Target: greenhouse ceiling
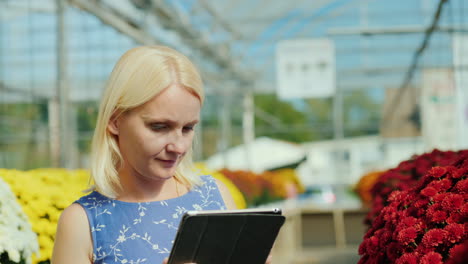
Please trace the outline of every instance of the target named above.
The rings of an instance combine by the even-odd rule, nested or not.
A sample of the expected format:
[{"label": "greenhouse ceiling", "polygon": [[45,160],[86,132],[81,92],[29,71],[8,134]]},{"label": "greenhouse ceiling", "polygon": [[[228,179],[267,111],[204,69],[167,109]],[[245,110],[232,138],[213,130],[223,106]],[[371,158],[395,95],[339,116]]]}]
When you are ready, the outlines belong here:
[{"label": "greenhouse ceiling", "polygon": [[276,87],[276,51],[278,44],[285,40],[304,39],[329,39],[334,45],[337,88],[342,90],[372,88],[394,88],[419,84],[420,68],[453,67],[451,46],[454,34],[466,34],[466,7],[463,0],[390,0],[231,0],[227,1],[209,0],[49,0],[0,0],[1,16],[2,21],[10,21],[24,15],[25,10],[44,13],[54,13],[58,2],[62,1],[67,6],[65,19],[73,17],[73,12],[80,12],[97,19],[103,27],[112,28],[131,39],[136,44],[162,44],[174,46],[195,59],[202,69],[203,74],[213,92],[229,89],[240,90],[248,89],[258,92],[274,92]]}]

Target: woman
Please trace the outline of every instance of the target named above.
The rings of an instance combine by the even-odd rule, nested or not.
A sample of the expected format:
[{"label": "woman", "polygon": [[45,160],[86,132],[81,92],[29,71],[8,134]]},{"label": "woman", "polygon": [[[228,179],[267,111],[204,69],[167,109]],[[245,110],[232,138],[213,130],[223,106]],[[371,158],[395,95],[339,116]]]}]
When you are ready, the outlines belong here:
[{"label": "woman", "polygon": [[209,176],[197,176],[193,171],[191,150],[195,126],[200,120],[200,112],[204,97],[202,81],[196,68],[185,56],[167,47],[159,46],[147,46],[131,49],[122,56],[114,68],[102,99],[92,145],[91,162],[92,179],[94,183],[93,192],[81,198],[63,211],[58,224],[52,264],[93,263],[162,263],[169,254],[182,213],[189,210],[234,209],[235,205],[226,187]]}]

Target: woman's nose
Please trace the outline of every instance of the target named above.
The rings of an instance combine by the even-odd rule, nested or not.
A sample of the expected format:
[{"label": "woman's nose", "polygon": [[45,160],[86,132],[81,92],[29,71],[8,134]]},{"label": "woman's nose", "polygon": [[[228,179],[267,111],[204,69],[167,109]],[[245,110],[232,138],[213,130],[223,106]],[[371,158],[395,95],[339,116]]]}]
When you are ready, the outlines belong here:
[{"label": "woman's nose", "polygon": [[167,149],[169,152],[173,152],[179,154],[179,155],[184,153],[185,152],[185,148],[183,144],[180,142],[173,142],[168,144]]},{"label": "woman's nose", "polygon": [[187,145],[187,140],[189,140],[182,135],[177,134],[179,133],[173,133],[175,134],[171,139],[167,146],[167,149],[168,151],[176,153],[180,155],[184,153],[186,151]]}]

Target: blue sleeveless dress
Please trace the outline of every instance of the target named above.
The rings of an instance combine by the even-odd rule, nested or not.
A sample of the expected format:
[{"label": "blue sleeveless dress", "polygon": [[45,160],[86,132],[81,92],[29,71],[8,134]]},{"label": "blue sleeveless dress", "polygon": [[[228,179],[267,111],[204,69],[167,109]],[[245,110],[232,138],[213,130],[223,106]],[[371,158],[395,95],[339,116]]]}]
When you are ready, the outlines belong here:
[{"label": "blue sleeveless dress", "polygon": [[186,194],[176,198],[161,201],[137,203],[124,202],[108,198],[95,191],[75,201],[85,209],[89,221],[93,246],[93,262],[101,264],[138,264],[142,263],[155,264],[161,264],[164,258],[169,256],[175,237],[181,217],[187,210],[218,210],[226,208],[215,180],[210,176],[201,176],[204,185],[195,187]]}]

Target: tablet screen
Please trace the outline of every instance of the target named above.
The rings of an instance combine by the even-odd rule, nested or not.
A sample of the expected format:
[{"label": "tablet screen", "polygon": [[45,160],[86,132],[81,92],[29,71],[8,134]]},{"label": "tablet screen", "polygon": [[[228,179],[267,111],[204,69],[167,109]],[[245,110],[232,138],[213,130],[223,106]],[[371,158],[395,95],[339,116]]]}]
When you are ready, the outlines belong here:
[{"label": "tablet screen", "polygon": [[200,264],[221,264],[223,263],[264,264],[270,252],[279,231],[285,220],[285,217],[281,215],[281,210],[277,208],[272,209],[255,209],[216,211],[189,211],[182,218],[179,228],[169,259],[169,264],[180,264],[193,262]]}]

